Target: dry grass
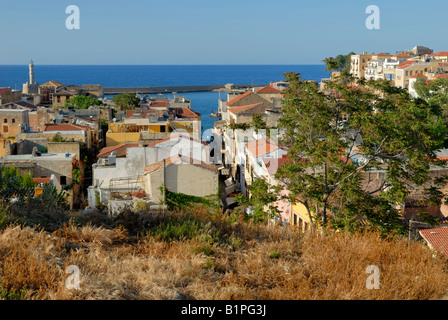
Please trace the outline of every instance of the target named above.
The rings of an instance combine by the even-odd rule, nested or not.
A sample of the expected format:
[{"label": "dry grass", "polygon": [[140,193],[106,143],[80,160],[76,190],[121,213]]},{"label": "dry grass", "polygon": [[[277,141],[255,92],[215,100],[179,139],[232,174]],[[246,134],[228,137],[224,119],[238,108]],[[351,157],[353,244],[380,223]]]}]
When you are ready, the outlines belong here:
[{"label": "dry grass", "polygon": [[[128,221],[118,224],[112,222],[104,228],[87,223],[77,225],[72,222],[51,233],[27,227],[11,226],[0,233],[0,284],[3,298],[16,299],[181,299],[280,299],[439,299],[446,295],[448,275],[445,260],[433,257],[421,243],[409,243],[405,240],[385,241],[374,234],[350,235],[337,233],[324,235],[305,234],[292,230],[255,225],[241,221],[233,222],[223,216],[211,216],[203,210],[196,210],[194,214],[179,213],[173,217],[132,217],[132,224]],[[68,276],[65,272],[68,265],[76,265],[80,271],[80,290],[66,288],[65,283]],[[380,271],[380,289],[366,289],[366,281],[369,275],[365,269],[370,265],[376,265]],[[122,225],[132,226],[132,236]],[[139,218],[144,222],[139,227]]]}]

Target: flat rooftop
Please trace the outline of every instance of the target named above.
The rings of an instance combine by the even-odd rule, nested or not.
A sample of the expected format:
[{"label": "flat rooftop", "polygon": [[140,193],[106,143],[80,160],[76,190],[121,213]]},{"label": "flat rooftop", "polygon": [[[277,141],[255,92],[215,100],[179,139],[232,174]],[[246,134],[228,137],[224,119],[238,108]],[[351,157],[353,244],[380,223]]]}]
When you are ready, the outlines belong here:
[{"label": "flat rooftop", "polygon": [[71,153],[67,158],[66,153],[43,153],[39,156],[33,156],[32,154],[18,155],[7,155],[0,158],[0,162],[5,161],[22,161],[20,162],[27,161],[45,161],[50,160],[48,161],[61,160],[72,160],[75,156],[75,154]]}]

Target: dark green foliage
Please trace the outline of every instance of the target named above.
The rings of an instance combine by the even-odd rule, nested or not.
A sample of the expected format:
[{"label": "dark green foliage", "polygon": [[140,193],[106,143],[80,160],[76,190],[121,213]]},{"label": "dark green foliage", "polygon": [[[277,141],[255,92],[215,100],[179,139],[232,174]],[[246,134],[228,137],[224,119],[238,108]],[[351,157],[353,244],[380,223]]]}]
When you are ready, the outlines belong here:
[{"label": "dark green foliage", "polygon": [[71,105],[76,109],[87,109],[91,106],[100,106],[104,104],[99,100],[90,96],[78,95],[65,101],[65,107],[69,106],[67,105]]},{"label": "dark green foliage", "polygon": [[183,240],[187,239],[190,240],[196,237],[200,234],[204,232],[205,225],[204,222],[192,216],[185,216],[181,217],[171,217],[164,221],[159,225],[151,229],[149,232],[154,237],[164,240],[164,241]]},{"label": "dark green foliage", "polygon": [[[429,176],[431,164],[444,165],[441,161],[437,161],[436,152],[441,149],[448,134],[448,129],[440,111],[423,101],[413,99],[405,90],[393,87],[386,81],[360,81],[353,86],[354,80],[347,72],[342,71],[340,76],[326,83],[327,94],[319,90],[316,84],[301,80],[300,75],[292,73],[286,74],[286,80],[290,82],[290,86],[286,91],[283,109],[284,115],[279,124],[285,131],[283,143],[289,146],[288,157],[289,162],[277,171],[277,177],[286,183],[291,194],[291,200],[303,203],[311,216],[326,227],[330,215],[332,225],[341,228],[356,229],[363,225],[373,227],[385,234],[389,232],[403,233],[404,229],[400,223],[398,212],[394,208],[396,204],[404,201],[409,194],[410,187],[421,187],[425,184],[436,184]],[[374,188],[365,181],[366,173],[381,169],[387,178]],[[439,203],[443,196],[434,192],[429,192],[432,188],[425,188],[427,198]],[[336,59],[328,59],[328,70],[334,70],[337,66]],[[351,160],[352,155],[358,156],[359,161]]]},{"label": "dark green foliage", "polygon": [[228,125],[228,129],[229,128],[233,130],[239,129],[244,131],[249,129],[253,126],[252,125],[251,123],[241,123],[235,124],[237,123],[232,123]]},{"label": "dark green foliage", "polygon": [[117,109],[120,110],[129,110],[137,108],[139,106],[140,100],[135,94],[131,93],[122,93],[124,94],[119,94],[115,96],[112,98],[112,102],[115,103]]},{"label": "dark green foliage", "polygon": [[[165,190],[166,202],[169,210],[179,210],[184,209],[190,207],[195,204],[202,204],[207,206],[212,207],[216,206],[217,199],[217,195],[212,195],[205,197],[201,197],[179,193],[170,192],[169,190]],[[160,187],[160,190],[163,194],[163,187]]]},{"label": "dark green foliage", "polygon": [[276,201],[280,199],[278,195],[279,189],[278,187],[270,186],[264,179],[260,178],[255,178],[249,188],[250,197],[248,198],[243,195],[238,195],[236,200],[239,205],[249,205],[254,208],[254,212],[247,217],[257,223],[265,222],[274,217],[278,214],[278,210],[275,204]]},{"label": "dark green foliage", "polygon": [[35,196],[35,188],[36,184],[28,173],[21,175],[16,167],[0,167],[0,198],[2,201],[0,208],[0,229],[11,223],[18,223],[33,226],[39,226],[49,230],[53,230],[67,220],[66,212],[69,208],[66,199],[66,195],[64,191],[58,192],[54,186],[48,183],[44,185],[42,194]]},{"label": "dark green foliage", "polygon": [[255,114],[252,118],[252,126],[254,129],[257,134],[259,130],[263,129],[267,129],[267,126],[261,115]]},{"label": "dark green foliage", "polygon": [[25,174],[21,175],[16,167],[8,167],[0,166],[0,199],[4,200],[8,200],[13,197],[22,198],[27,198],[34,195],[34,188],[36,184],[33,180],[32,176],[27,172]]}]

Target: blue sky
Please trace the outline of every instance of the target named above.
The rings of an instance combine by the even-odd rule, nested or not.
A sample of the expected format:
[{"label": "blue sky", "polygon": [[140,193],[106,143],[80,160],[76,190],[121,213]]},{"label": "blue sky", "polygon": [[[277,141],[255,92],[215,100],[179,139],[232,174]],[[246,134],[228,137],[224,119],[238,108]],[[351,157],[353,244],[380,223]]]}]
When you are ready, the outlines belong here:
[{"label": "blue sky", "polygon": [[[224,1],[208,0],[52,0],[0,0],[0,28],[2,36],[0,40],[0,64],[27,64],[31,57],[37,64],[240,64],[320,64],[324,58],[342,53],[367,51],[393,53],[419,45],[425,45],[437,51],[448,50],[448,21],[445,17],[448,7],[448,0],[393,0],[319,0],[306,1],[292,0],[275,1],[257,0],[228,0]],[[64,12],[68,5],[77,5],[80,10],[80,30],[68,30],[64,24],[69,15]],[[368,16],[365,12],[368,5],[377,5],[380,10],[380,30],[369,30],[364,26]]]}]

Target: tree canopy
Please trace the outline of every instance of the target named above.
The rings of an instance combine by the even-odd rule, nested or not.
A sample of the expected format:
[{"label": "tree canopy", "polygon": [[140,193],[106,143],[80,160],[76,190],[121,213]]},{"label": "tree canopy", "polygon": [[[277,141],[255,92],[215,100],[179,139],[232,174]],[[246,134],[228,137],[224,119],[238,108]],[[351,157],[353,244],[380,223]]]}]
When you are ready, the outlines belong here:
[{"label": "tree canopy", "polygon": [[137,108],[139,106],[140,100],[135,94],[131,93],[123,93],[117,95],[112,98],[112,102],[114,102],[118,110],[128,110]]},{"label": "tree canopy", "polygon": [[[413,99],[405,90],[394,87],[386,80],[358,81],[355,86],[355,79],[343,69],[340,76],[326,82],[325,91],[320,90],[316,83],[301,80],[300,74],[290,73],[285,74],[286,80],[290,82],[289,88],[284,92],[283,115],[280,124],[284,131],[282,142],[288,146],[287,163],[277,171],[277,178],[284,182],[291,193],[291,200],[304,205],[313,221],[324,226],[332,225],[338,228],[355,229],[366,223],[386,234],[393,232],[402,234],[404,230],[396,204],[403,203],[410,193],[411,188],[422,187],[427,200],[436,203],[441,203],[443,196],[435,186],[444,179],[433,180],[430,175],[431,165],[445,165],[436,158],[436,152],[443,148],[443,143],[448,135],[448,129],[440,111],[424,101]],[[338,65],[327,65],[329,70],[334,70]]]},{"label": "tree canopy", "polygon": [[351,52],[345,55],[340,54],[338,55],[334,58],[335,66],[334,70],[339,71],[343,71],[341,70],[348,71],[349,71],[351,63],[351,56],[355,54],[354,52]]},{"label": "tree canopy", "polygon": [[414,88],[419,96],[420,98],[424,99],[427,103],[431,105],[435,108],[442,108],[443,113],[445,117],[448,117],[448,78],[440,78],[429,81],[425,78],[419,77],[414,84]]},{"label": "tree canopy", "polygon": [[91,106],[99,106],[104,104],[99,100],[90,96],[78,95],[74,97],[73,97],[68,100],[65,101],[65,108],[69,105],[73,105],[75,109],[87,109]]}]

